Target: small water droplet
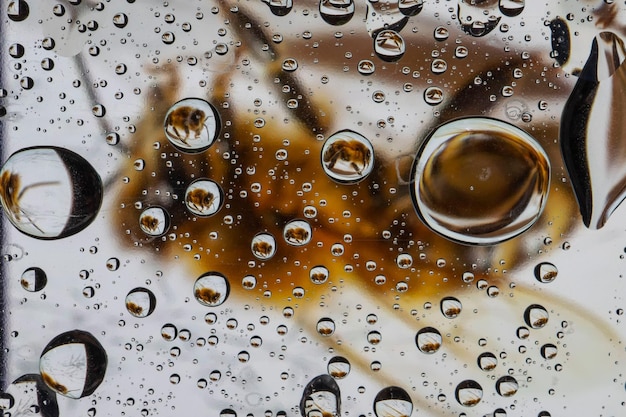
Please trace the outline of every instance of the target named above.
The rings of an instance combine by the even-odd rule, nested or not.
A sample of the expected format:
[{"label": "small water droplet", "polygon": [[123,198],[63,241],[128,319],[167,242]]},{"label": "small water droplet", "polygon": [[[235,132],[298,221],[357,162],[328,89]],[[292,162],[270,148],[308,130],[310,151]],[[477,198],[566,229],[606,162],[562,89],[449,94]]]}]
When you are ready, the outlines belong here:
[{"label": "small water droplet", "polygon": [[332,179],[341,183],[355,183],[360,181],[367,177],[373,169],[374,163],[374,150],[369,140],[358,133],[350,130],[342,130],[330,136],[325,142],[322,148],[322,163],[325,173]]},{"label": "small water droplet", "polygon": [[12,21],[19,22],[24,21],[29,15],[29,6],[27,2],[23,0],[10,1],[7,7],[7,15]]},{"label": "small water droplet", "polygon": [[155,237],[164,235],[168,231],[170,222],[170,216],[164,208],[157,206],[145,209],[139,216],[139,224],[141,229],[146,235]]},{"label": "small water droplet", "polygon": [[439,26],[435,28],[434,33],[434,37],[437,41],[441,41],[446,40],[449,36],[449,30],[445,27],[443,26]]},{"label": "small water droplet", "polygon": [[423,7],[424,0],[399,0],[398,4],[398,8],[400,12],[404,15],[409,16],[414,16],[420,13]]},{"label": "small water droplet", "polygon": [[217,272],[208,272],[199,277],[194,284],[193,289],[194,296],[199,303],[205,306],[212,307],[218,306],[224,303],[228,297],[230,292],[230,284],[225,276]]},{"label": "small water droplet", "polygon": [[495,1],[488,1],[458,0],[457,16],[463,30],[472,36],[479,37],[483,36],[491,32],[498,24],[501,18],[495,7]]},{"label": "small water droplet", "polygon": [[549,343],[545,344],[541,347],[541,356],[545,359],[552,359],[556,357],[558,350],[556,345]]},{"label": "small water droplet", "polygon": [[292,58],[288,58],[283,61],[282,65],[282,69],[287,72],[291,72],[295,71],[298,67],[298,63],[296,59]]},{"label": "small water droplet", "polygon": [[350,362],[346,358],[339,356],[335,356],[329,360],[327,367],[327,371],[329,375],[336,379],[341,379],[346,377],[350,373],[351,367]]},{"label": "small water droplet", "polygon": [[311,241],[312,235],[312,231],[311,227],[307,221],[301,220],[292,220],[286,224],[283,230],[283,236],[285,240],[289,245],[296,246],[303,246],[307,244]]},{"label": "small water droplet", "polygon": [[504,397],[508,397],[512,396],[517,393],[519,386],[517,380],[513,377],[508,375],[502,377],[497,380],[496,385],[496,390],[498,394]]},{"label": "small water droplet", "polygon": [[316,329],[318,333],[322,336],[326,336],[324,337],[331,336],[334,332],[336,327],[335,324],[334,320],[330,318],[322,318],[317,322]]},{"label": "small water droplet", "polygon": [[165,117],[164,128],[166,136],[171,144],[177,149],[186,153],[196,153],[201,152],[209,148],[215,141],[220,131],[221,125],[219,115],[215,107],[206,101],[198,98],[186,98],[174,104],[168,111]]},{"label": "small water droplet", "polygon": [[112,20],[114,25],[118,28],[124,28],[128,23],[128,16],[124,13],[117,13],[113,16]]},{"label": "small water droplet", "polygon": [[37,267],[30,267],[25,270],[22,274],[20,280],[21,286],[26,290],[30,292],[36,292],[42,290],[46,286],[47,282],[47,276],[45,272],[41,268]]},{"label": "small water droplet", "polygon": [[206,217],[211,216],[218,212],[223,205],[224,195],[222,188],[215,182],[211,180],[202,178],[194,181],[188,186],[185,192],[185,205],[190,212],[198,216]]},{"label": "small water droplet", "polygon": [[319,7],[319,11],[321,16],[326,23],[337,26],[338,25],[342,25],[350,21],[354,14],[355,10],[354,0],[320,0]]},{"label": "small water droplet", "polygon": [[397,256],[396,261],[397,266],[402,269],[407,269],[411,267],[413,263],[413,259],[411,255],[409,254],[404,253]]},{"label": "small water droplet", "polygon": [[505,16],[510,17],[514,17],[522,13],[524,9],[525,5],[525,0],[499,0],[499,8],[501,13]]},{"label": "small water droplet", "polygon": [[178,331],[175,325],[170,323],[166,323],[168,324],[163,325],[161,329],[161,335],[163,339],[167,341],[171,341],[175,340],[178,334]]},{"label": "small water droplet", "polygon": [[370,75],[375,72],[375,64],[370,60],[362,60],[358,62],[357,68],[358,72],[363,75]]},{"label": "small water droplet", "polygon": [[451,319],[455,318],[461,313],[462,309],[462,304],[457,298],[453,297],[446,297],[441,300],[440,307],[442,313],[446,318]]},{"label": "small water droplet", "polygon": [[265,260],[269,259],[275,255],[276,251],[276,243],[275,239],[271,234],[267,233],[259,233],[253,237],[251,244],[251,248],[253,255],[257,258],[261,260]]},{"label": "small water droplet", "polygon": [[524,315],[524,319],[527,325],[534,329],[538,329],[543,327],[547,324],[549,317],[547,310],[543,306],[536,304],[532,304],[525,309]]},{"label": "small water droplet", "polygon": [[442,342],[442,337],[439,331],[432,327],[425,327],[418,331],[416,335],[416,344],[419,350],[424,353],[428,354],[432,354],[438,351],[441,346]]},{"label": "small water droplet", "polygon": [[329,276],[329,270],[324,266],[319,265],[312,268],[311,269],[309,274],[310,278],[311,281],[315,284],[321,284],[326,282]]},{"label": "small water droplet", "polygon": [[490,371],[494,370],[498,362],[497,358],[494,354],[489,352],[484,353],[480,354],[477,360],[478,365],[481,370],[486,371]]},{"label": "small water droplet", "polygon": [[284,16],[288,14],[291,10],[293,6],[293,0],[262,0],[269,6],[270,10],[274,15],[279,16]]},{"label": "small water droplet", "polygon": [[444,99],[444,93],[442,89],[438,87],[431,86],[427,88],[424,92],[424,99],[426,103],[433,106],[441,103]]},{"label": "small water droplet", "polygon": [[461,405],[469,407],[477,405],[481,401],[483,394],[482,386],[475,381],[471,380],[465,380],[458,384],[455,391],[455,396],[457,400]]},{"label": "small water droplet", "polygon": [[161,37],[161,38],[163,42],[164,43],[168,45],[174,43],[175,39],[175,35],[171,32],[167,31],[169,32],[164,32]]},{"label": "small water droplet", "polygon": [[535,278],[540,282],[545,283],[549,283],[553,281],[557,277],[558,271],[557,267],[553,264],[548,262],[542,262],[536,266],[534,270]]},{"label": "small water droplet", "polygon": [[156,306],[156,298],[152,292],[146,288],[139,287],[130,291],[125,298],[125,305],[129,313],[138,318],[144,318],[152,314]]}]

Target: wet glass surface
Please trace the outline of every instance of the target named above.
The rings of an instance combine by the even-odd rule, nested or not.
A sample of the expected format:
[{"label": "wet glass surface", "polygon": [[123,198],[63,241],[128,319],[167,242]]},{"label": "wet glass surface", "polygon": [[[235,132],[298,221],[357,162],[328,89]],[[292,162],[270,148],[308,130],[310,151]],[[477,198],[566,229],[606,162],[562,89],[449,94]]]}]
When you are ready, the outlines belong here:
[{"label": "wet glass surface", "polygon": [[350,416],[495,416],[622,415],[626,410],[624,302],[626,161],[625,3],[611,0],[544,2],[517,0],[320,0],[190,1],[0,0],[0,148],[1,255],[0,260],[0,414],[7,416],[140,416],[204,414],[223,417]]}]

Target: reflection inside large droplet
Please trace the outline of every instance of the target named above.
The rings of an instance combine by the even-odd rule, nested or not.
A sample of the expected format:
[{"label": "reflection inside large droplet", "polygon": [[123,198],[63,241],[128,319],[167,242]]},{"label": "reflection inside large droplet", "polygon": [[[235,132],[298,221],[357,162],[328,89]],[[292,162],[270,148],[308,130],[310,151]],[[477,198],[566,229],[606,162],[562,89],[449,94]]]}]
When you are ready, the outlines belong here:
[{"label": "reflection inside large droplet", "polygon": [[480,118],[467,118],[450,122],[439,127],[426,141],[419,153],[414,166],[412,192],[416,209],[419,215],[430,228],[448,238],[464,243],[485,245],[494,244],[511,238],[525,231],[537,220],[545,205],[548,193],[550,168],[547,155],[536,141],[528,134],[514,126],[494,119]]}]

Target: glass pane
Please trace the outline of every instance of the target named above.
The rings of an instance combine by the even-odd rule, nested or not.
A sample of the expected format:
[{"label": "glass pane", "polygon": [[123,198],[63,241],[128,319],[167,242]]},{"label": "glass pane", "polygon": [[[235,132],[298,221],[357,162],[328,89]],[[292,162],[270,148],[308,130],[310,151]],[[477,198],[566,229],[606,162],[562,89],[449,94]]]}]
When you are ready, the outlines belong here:
[{"label": "glass pane", "polygon": [[626,158],[624,139],[626,94],[624,4],[611,1],[526,2],[522,0],[340,0],[172,1],[0,0],[2,82],[0,87],[2,242],[0,308],[0,410],[7,416],[185,415],[195,413],[224,417],[263,416],[495,416],[621,415],[624,408],[624,285]]}]

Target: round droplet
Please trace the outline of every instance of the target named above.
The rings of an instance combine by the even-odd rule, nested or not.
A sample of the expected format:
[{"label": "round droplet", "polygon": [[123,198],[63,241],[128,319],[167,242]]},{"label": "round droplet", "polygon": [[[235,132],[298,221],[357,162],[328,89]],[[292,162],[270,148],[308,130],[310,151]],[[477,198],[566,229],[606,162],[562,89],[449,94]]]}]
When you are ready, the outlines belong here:
[{"label": "round droplet", "polygon": [[435,28],[434,33],[434,37],[437,41],[441,41],[446,40],[449,36],[449,30],[445,27],[443,26],[439,26]]},{"label": "round droplet", "polygon": [[130,291],[125,298],[125,305],[129,313],[138,318],[144,318],[152,314],[156,306],[156,298],[150,289],[138,287]]},{"label": "round droplet", "polygon": [[534,272],[535,278],[540,282],[545,283],[549,283],[553,281],[557,277],[558,271],[557,267],[553,264],[548,262],[542,262],[535,267]]},{"label": "round droplet", "polygon": [[329,375],[336,379],[341,379],[345,377],[350,373],[351,367],[350,362],[346,358],[339,356],[335,356],[329,360],[327,367],[327,371]]},{"label": "round droplet", "polygon": [[442,313],[445,317],[449,319],[453,319],[457,317],[461,313],[462,309],[462,304],[457,298],[453,297],[446,297],[441,300],[440,307]]},{"label": "round droplet", "polygon": [[139,217],[139,224],[141,229],[146,235],[155,237],[165,234],[169,228],[170,216],[164,208],[156,206],[144,210]]},{"label": "round droplet", "polygon": [[311,380],[305,387],[303,393],[300,403],[300,410],[302,417],[325,416],[341,416],[340,406],[341,396],[339,386],[331,376],[327,375],[319,375]]},{"label": "round droplet", "polygon": [[169,32],[164,32],[161,37],[163,42],[164,43],[168,45],[172,44],[175,40],[175,35],[171,32],[167,31]]},{"label": "round droplet", "polygon": [[271,234],[267,233],[259,233],[253,237],[251,244],[251,248],[253,255],[257,258],[261,260],[267,260],[273,257],[276,252],[276,243],[275,239]]},{"label": "round droplet", "polygon": [[175,340],[178,334],[178,332],[177,328],[174,324],[168,323],[164,325],[163,325],[161,329],[161,335],[163,339],[167,341],[171,341]]},{"label": "round droplet", "polygon": [[187,188],[185,194],[185,205],[190,212],[198,216],[206,217],[211,216],[218,212],[222,206],[224,201],[224,194],[221,187],[214,181],[207,179],[199,179],[192,182]]},{"label": "round droplet", "polygon": [[396,263],[399,268],[404,269],[410,268],[412,266],[413,260],[412,256],[409,254],[404,253],[399,255],[398,255],[396,259]]},{"label": "round droplet", "polygon": [[256,286],[257,281],[255,276],[253,275],[247,275],[242,278],[242,287],[249,290],[254,289]]},{"label": "round droplet", "polygon": [[361,181],[370,174],[373,169],[374,163],[374,150],[369,140],[360,134],[350,130],[344,130],[336,133],[329,137],[325,142],[322,148],[322,165],[326,174],[332,179],[341,183],[355,183]]},{"label": "round droplet", "polygon": [[34,85],[34,82],[32,78],[27,76],[20,78],[20,85],[23,89],[28,90],[32,89]]},{"label": "round droplet", "polygon": [[447,69],[448,66],[446,61],[442,59],[438,58],[432,61],[431,66],[431,70],[433,74],[440,74],[444,73]]},{"label": "round droplet", "polygon": [[370,75],[375,72],[375,64],[370,60],[362,60],[358,62],[357,68],[358,72],[363,75]]},{"label": "round droplet", "polygon": [[114,25],[118,28],[124,28],[128,23],[128,16],[124,13],[118,13],[114,15],[112,20]]},{"label": "round droplet", "polygon": [[324,266],[319,265],[312,268],[311,269],[309,275],[311,281],[315,284],[320,284],[324,283],[328,280],[329,274],[329,270]]},{"label": "round droplet", "polygon": [[419,350],[424,353],[428,354],[432,354],[438,351],[441,346],[442,342],[442,337],[439,331],[432,327],[425,327],[418,331],[416,335],[416,344]]},{"label": "round droplet", "polygon": [[420,13],[423,7],[424,0],[399,0],[398,8],[401,13],[406,16],[414,16]]},{"label": "round droplet", "polygon": [[333,25],[342,25],[350,21],[354,14],[355,10],[355,6],[353,0],[320,0],[319,7],[320,15],[326,23]]},{"label": "round droplet", "polygon": [[483,393],[482,387],[476,381],[470,380],[465,380],[458,384],[455,391],[455,396],[457,400],[461,405],[469,407],[477,405],[481,401]]},{"label": "round droplet", "polygon": [[283,237],[287,243],[293,246],[302,246],[307,244],[311,241],[312,235],[312,231],[311,227],[309,223],[303,220],[293,220],[286,224],[283,230]]},{"label": "round droplet", "polygon": [[404,54],[406,50],[405,41],[399,33],[393,30],[381,30],[376,36],[374,40],[374,51],[378,57],[385,61],[391,62],[399,60]]},{"label": "round droplet", "polygon": [[442,88],[432,86],[427,88],[424,92],[424,99],[426,103],[433,106],[441,103],[444,98],[444,94]]},{"label": "round droplet", "polygon": [[492,245],[516,236],[528,229],[538,218],[546,203],[550,177],[550,168],[547,155],[532,137],[517,127],[494,119],[480,118],[465,118],[446,123],[435,130],[418,153],[413,169],[414,184],[411,188],[414,204],[420,218],[434,231],[450,239],[466,244]]},{"label": "round droplet", "polygon": [[468,34],[477,37],[483,36],[491,32],[499,23],[501,16],[496,14],[495,5],[495,0],[491,1],[484,1],[478,2],[471,0],[458,0],[457,16],[463,30]]},{"label": "round droplet", "polygon": [[188,98],[175,103],[168,111],[165,117],[164,128],[166,136],[172,145],[180,151],[188,153],[196,153],[201,152],[209,148],[215,141],[220,131],[221,124],[217,110],[209,103],[204,100],[197,98]]},{"label": "round droplet", "polygon": [[22,44],[16,43],[13,44],[9,46],[9,55],[13,58],[21,58],[24,54],[25,50]]},{"label": "round droplet", "polygon": [[517,380],[513,377],[508,375],[502,377],[497,380],[496,385],[496,390],[498,394],[504,397],[509,397],[514,395],[518,390],[519,386]]},{"label": "round droplet", "polygon": [[552,359],[556,357],[558,351],[557,347],[553,344],[547,343],[548,344],[544,344],[541,348],[541,354],[544,359]]},{"label": "round droplet", "polygon": [[218,306],[225,302],[229,295],[230,287],[228,280],[225,276],[217,272],[209,272],[204,274],[196,280],[193,289],[196,300],[202,305],[212,307]]},{"label": "round droplet", "polygon": [[467,57],[469,53],[469,51],[467,47],[460,45],[455,48],[455,57],[459,59],[462,59]]},{"label": "round droplet", "polygon": [[42,290],[46,286],[47,282],[47,276],[45,272],[40,268],[36,267],[30,267],[23,272],[20,279],[20,283],[24,289],[30,292],[36,292]]},{"label": "round droplet", "polygon": [[524,315],[524,319],[527,325],[534,329],[538,329],[543,327],[547,324],[549,316],[548,311],[542,306],[537,304],[533,304],[526,308]]},{"label": "round droplet", "polygon": [[107,355],[103,347],[94,336],[87,332],[79,330],[74,330],[59,335],[49,342],[42,352],[39,365],[43,381],[54,391],[67,397],[76,399],[91,395],[104,379],[107,365]]},{"label": "round droplet", "polygon": [[32,237],[46,240],[63,238],[80,232],[94,220],[101,206],[103,193],[101,178],[93,167],[81,156],[64,148],[50,147],[34,147],[20,150],[9,157],[0,171],[0,201],[9,220],[20,232]]},{"label": "round droplet", "polygon": [[292,58],[288,58],[283,61],[282,65],[282,69],[287,72],[291,72],[295,71],[298,67],[298,63],[296,59]]},{"label": "round droplet", "polygon": [[510,17],[514,17],[522,13],[524,9],[525,5],[525,0],[499,0],[499,8],[501,13],[505,16]]},{"label": "round droplet", "polygon": [[335,330],[335,322],[330,318],[322,318],[317,322],[316,329],[319,334],[323,336],[329,336],[333,334]]},{"label": "round droplet", "polygon": [[490,371],[494,370],[498,362],[497,358],[494,354],[489,352],[484,353],[480,354],[477,360],[478,365],[481,370],[486,371]]},{"label": "round droplet", "polygon": [[108,132],[105,138],[106,143],[112,146],[116,145],[119,143],[120,139],[120,135],[116,132]]},{"label": "round droplet", "polygon": [[7,7],[7,14],[10,20],[17,22],[20,22],[26,19],[29,15],[29,6],[27,2],[23,0],[10,1]]},{"label": "round droplet", "polygon": [[92,107],[92,114],[97,117],[104,117],[106,113],[106,109],[104,105],[100,104],[97,104]]},{"label": "round droplet", "polygon": [[114,271],[118,270],[119,266],[120,266],[120,262],[118,258],[112,257],[113,258],[109,258],[106,262],[106,268],[110,271]]},{"label": "round droplet", "polygon": [[374,400],[373,407],[375,413],[377,417],[406,417],[411,415],[413,408],[412,400],[407,392],[402,388],[395,386],[391,386],[383,389],[377,394]]}]

